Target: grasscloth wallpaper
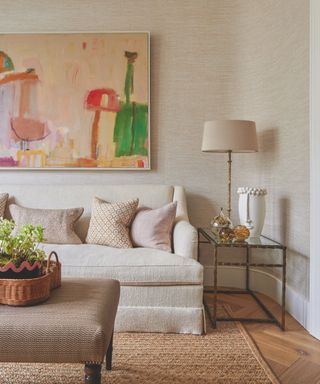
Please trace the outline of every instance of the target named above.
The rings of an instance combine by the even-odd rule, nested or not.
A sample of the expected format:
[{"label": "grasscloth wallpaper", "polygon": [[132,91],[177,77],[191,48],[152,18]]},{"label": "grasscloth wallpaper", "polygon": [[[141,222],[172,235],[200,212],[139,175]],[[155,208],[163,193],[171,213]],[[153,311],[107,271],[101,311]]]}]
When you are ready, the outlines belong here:
[{"label": "grasscloth wallpaper", "polygon": [[[262,186],[268,189],[265,233],[288,244],[289,252],[289,284],[302,295],[307,296],[307,285],[309,245],[308,211],[309,207],[308,128],[308,32],[309,7],[307,0],[108,0],[15,0],[0,0],[0,32],[95,31],[129,31],[146,30],[151,32],[151,97],[152,171],[142,172],[0,172],[3,183],[80,184],[156,183],[181,184],[187,188],[190,217],[194,225],[206,225],[221,206],[226,206],[226,159],[224,155],[204,154],[200,151],[203,122],[210,119],[252,119],[257,122],[260,150],[257,154],[234,155],[233,218],[237,222],[237,206],[236,187],[241,185]],[[201,259],[204,264],[209,264],[208,254]]]}]

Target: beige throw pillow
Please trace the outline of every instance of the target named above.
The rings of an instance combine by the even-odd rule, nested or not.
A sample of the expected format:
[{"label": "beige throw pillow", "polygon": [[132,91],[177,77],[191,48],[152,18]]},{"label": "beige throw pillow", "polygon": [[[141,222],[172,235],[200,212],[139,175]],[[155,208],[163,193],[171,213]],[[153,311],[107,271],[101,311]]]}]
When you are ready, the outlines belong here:
[{"label": "beige throw pillow", "polygon": [[91,217],[89,228],[86,240],[87,243],[92,244],[106,245],[111,247],[120,248],[132,248],[129,232],[129,227],[135,215],[139,200],[137,199],[125,202],[121,202],[109,203],[96,197],[95,197],[93,201]]},{"label": "beige throw pillow", "polygon": [[44,226],[44,234],[47,243],[58,244],[81,244],[82,242],[74,231],[74,224],[81,216],[84,210],[83,208],[61,209],[39,209],[27,208],[14,204],[9,204],[9,211],[16,225],[14,232],[17,232],[23,224],[31,224],[35,226],[40,225]]},{"label": "beige throw pillow", "polygon": [[0,217],[4,218],[5,208],[6,210],[6,205],[8,198],[9,195],[6,193],[0,193]]}]

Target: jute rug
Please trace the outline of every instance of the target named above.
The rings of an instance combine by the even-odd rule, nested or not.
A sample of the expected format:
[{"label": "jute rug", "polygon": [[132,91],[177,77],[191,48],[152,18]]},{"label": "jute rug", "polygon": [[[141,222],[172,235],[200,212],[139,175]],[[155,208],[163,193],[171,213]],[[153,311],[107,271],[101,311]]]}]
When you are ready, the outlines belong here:
[{"label": "jute rug", "polygon": [[[201,336],[173,334],[127,333],[116,334],[114,340],[114,355],[112,372],[107,372],[103,367],[103,376],[102,383],[107,384],[125,384],[129,383],[148,384],[184,384],[188,383],[205,384],[278,384],[279,382],[266,363],[258,350],[241,324],[236,323],[219,323],[216,331],[209,327],[206,335]],[[83,373],[83,366],[79,364],[66,364],[62,365],[46,364],[26,364],[6,363],[0,365],[0,384],[77,384],[82,383]]]}]

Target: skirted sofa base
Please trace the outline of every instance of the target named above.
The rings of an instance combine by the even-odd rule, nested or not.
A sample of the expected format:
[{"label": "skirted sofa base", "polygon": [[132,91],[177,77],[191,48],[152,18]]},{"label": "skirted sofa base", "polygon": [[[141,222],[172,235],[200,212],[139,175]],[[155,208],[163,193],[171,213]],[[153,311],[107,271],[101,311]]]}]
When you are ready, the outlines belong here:
[{"label": "skirted sofa base", "polygon": [[128,332],[132,331],[141,332],[183,333],[202,334],[204,329],[204,320],[202,300],[203,296],[202,274],[204,269],[196,260],[162,251],[143,248],[119,249],[96,245],[70,245],[44,244],[44,249],[48,253],[54,250],[58,253],[62,266],[63,277],[84,277],[92,279],[106,279],[113,278],[119,280],[121,285],[121,295],[115,325],[115,331]]},{"label": "skirted sofa base", "polygon": [[145,332],[146,330],[149,332],[174,333],[189,333],[197,335],[201,335],[205,328],[203,323],[204,317],[203,309],[201,308],[157,307],[131,307],[121,306],[119,309],[116,320],[115,331],[122,332]]}]

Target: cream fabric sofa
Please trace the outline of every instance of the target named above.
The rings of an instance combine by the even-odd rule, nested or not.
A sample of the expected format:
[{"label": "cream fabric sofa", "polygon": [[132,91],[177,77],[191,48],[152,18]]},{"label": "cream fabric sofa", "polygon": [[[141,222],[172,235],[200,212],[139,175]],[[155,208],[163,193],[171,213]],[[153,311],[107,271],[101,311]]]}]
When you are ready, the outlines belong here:
[{"label": "cream fabric sofa", "polygon": [[177,186],[153,185],[75,185],[71,186],[59,185],[28,185],[24,186],[12,185],[1,185],[1,192],[7,192],[10,196],[9,201],[31,208],[61,208],[84,207],[84,213],[76,226],[76,232],[84,242],[89,224],[92,198],[96,196],[109,201],[124,201],[135,197],[139,197],[139,204],[154,208],[160,207],[172,201],[178,201],[176,220],[173,233],[174,254],[147,248],[117,249],[104,246],[87,244],[75,245],[66,245],[44,244],[45,251],[55,250],[61,259],[63,276],[75,276],[93,278],[111,278],[119,280],[121,284],[121,294],[115,328],[116,331],[168,332],[202,334],[204,329],[203,300],[203,267],[197,261],[197,230],[189,223],[184,188]]}]

